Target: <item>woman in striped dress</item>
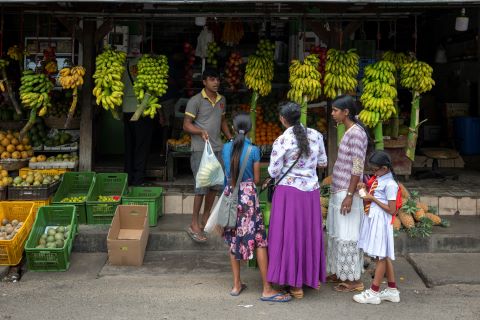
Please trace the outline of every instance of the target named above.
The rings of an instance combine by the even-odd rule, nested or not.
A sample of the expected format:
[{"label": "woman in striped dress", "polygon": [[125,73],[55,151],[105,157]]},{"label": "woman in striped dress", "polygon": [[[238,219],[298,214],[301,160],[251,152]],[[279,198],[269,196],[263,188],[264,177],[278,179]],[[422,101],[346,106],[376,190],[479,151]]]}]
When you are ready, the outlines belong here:
[{"label": "woman in striped dress", "polygon": [[339,124],[345,124],[346,131],[339,145],[338,156],[334,166],[333,172],[330,201],[328,210],[327,221],[328,246],[327,251],[327,272],[331,274],[327,280],[340,283],[334,289],[342,292],[363,291],[364,287],[360,279],[363,266],[363,254],[358,246],[361,222],[363,217],[363,203],[356,190],[363,174],[365,158],[368,145],[368,136],[365,129],[356,118],[356,109],[355,102],[352,97],[344,95],[336,98],[332,103],[332,117]]}]

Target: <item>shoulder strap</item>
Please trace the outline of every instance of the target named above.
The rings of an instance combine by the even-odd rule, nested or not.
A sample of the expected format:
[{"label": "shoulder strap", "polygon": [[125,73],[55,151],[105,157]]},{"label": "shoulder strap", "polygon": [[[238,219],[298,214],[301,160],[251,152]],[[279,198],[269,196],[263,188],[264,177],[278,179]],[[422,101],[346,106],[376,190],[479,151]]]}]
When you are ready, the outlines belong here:
[{"label": "shoulder strap", "polygon": [[295,161],[288,169],[282,177],[277,181],[276,181],[275,185],[278,185],[282,179],[286,176],[297,163],[299,160],[301,156],[300,154],[299,156]]},{"label": "shoulder strap", "polygon": [[233,191],[233,193],[237,193],[238,191],[239,185],[244,173],[249,157],[252,147],[252,145],[249,145],[247,149],[246,154],[245,156],[238,176],[237,179],[235,187]]}]

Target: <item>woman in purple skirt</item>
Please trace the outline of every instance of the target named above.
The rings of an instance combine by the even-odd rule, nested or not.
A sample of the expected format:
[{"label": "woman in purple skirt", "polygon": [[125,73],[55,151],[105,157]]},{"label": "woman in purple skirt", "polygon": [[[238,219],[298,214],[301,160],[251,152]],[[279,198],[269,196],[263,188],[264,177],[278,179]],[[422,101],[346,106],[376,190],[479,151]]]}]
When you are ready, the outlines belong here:
[{"label": "woman in purple skirt", "polygon": [[268,169],[270,176],[276,179],[277,185],[272,202],[270,226],[268,239],[269,245],[268,253],[269,261],[267,277],[268,281],[280,285],[289,286],[291,295],[297,298],[303,298],[303,285],[317,289],[320,281],[324,282],[326,277],[326,266],[324,250],[322,227],[322,219],[317,168],[327,166],[327,160],[322,135],[316,130],[304,127],[300,122],[300,105],[291,102],[282,106],[280,112],[280,120],[286,129],[282,135],[274,142]]}]

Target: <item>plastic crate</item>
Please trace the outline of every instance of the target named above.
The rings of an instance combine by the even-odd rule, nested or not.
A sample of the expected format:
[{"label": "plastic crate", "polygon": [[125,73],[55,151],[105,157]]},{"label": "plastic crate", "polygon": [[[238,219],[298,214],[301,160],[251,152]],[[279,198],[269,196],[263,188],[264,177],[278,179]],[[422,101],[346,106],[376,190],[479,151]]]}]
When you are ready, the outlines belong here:
[{"label": "plastic crate", "polygon": [[271,204],[267,202],[268,203],[261,203],[260,206],[261,212],[263,216],[264,225],[268,228],[270,220]]},{"label": "plastic crate", "polygon": [[52,201],[53,197],[51,195],[50,198],[45,200],[41,200],[31,201],[33,204],[32,212],[33,212],[34,219],[35,219],[38,212],[39,208],[49,205]]},{"label": "plastic crate", "polygon": [[[25,246],[28,271],[67,271],[70,265],[70,258],[74,240],[76,235],[78,226],[75,206],[71,205],[66,205],[62,206],[45,206],[40,208],[31,232]],[[65,226],[70,224],[71,230],[67,239],[65,240],[63,248],[57,248],[49,249],[36,247],[41,236],[47,227],[58,226]]]},{"label": "plastic crate", "polygon": [[78,197],[83,196],[87,197],[90,190],[95,179],[95,172],[66,172],[63,177],[62,181],[58,189],[53,198],[52,205],[74,205],[77,209],[77,216],[79,224],[87,224],[86,201],[73,203],[73,202],[65,203],[67,202],[62,202],[62,199],[72,197]]},{"label": "plastic crate", "polygon": [[48,185],[37,186],[21,187],[8,186],[8,200],[47,200],[50,196],[54,194],[58,187],[61,181],[57,181]]},{"label": "plastic crate", "polygon": [[[115,213],[116,208],[121,202],[121,198],[124,194],[127,186],[128,176],[126,173],[100,173],[95,176],[94,182],[90,189],[87,199],[86,205],[87,221],[88,224],[110,224]],[[101,202],[97,200],[100,195],[103,196],[120,196],[120,200],[109,202]]]},{"label": "plastic crate", "polygon": [[38,172],[44,175],[54,176],[57,175],[62,175],[69,170],[65,169],[39,169],[21,168],[23,169],[19,169],[19,174],[20,176],[25,175],[32,171],[34,172]]},{"label": "plastic crate", "polygon": [[126,195],[122,196],[122,204],[129,205],[148,205],[149,226],[157,226],[158,217],[163,215],[163,202],[162,200],[163,188],[159,187],[131,187]]},{"label": "plastic crate", "polygon": [[33,202],[0,202],[0,220],[5,218],[11,221],[11,220],[16,219],[23,222],[23,225],[13,239],[9,240],[0,240],[0,265],[15,265],[19,264],[22,258],[25,243],[32,227],[34,220],[32,212]]}]

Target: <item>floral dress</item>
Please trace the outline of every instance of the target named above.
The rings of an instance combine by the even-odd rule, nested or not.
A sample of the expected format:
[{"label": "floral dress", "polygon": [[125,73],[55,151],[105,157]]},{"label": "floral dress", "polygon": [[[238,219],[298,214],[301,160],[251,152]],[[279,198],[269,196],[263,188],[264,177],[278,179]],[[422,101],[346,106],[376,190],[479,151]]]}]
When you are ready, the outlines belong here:
[{"label": "floral dress", "polygon": [[[225,242],[229,245],[231,254],[233,254],[237,260],[248,260],[253,259],[255,249],[259,247],[267,247],[267,242],[266,229],[263,220],[262,211],[261,213],[256,187],[253,181],[253,162],[260,162],[260,152],[257,146],[253,146],[247,165],[248,171],[246,169],[239,186],[238,199],[237,221],[235,228],[225,228],[224,233]],[[229,166],[232,146],[230,141],[224,147],[222,154],[225,164],[226,176],[230,178]],[[246,150],[250,142],[246,139],[242,154],[241,161],[245,161]],[[233,187],[228,183],[223,192],[227,195],[233,192]]]}]

